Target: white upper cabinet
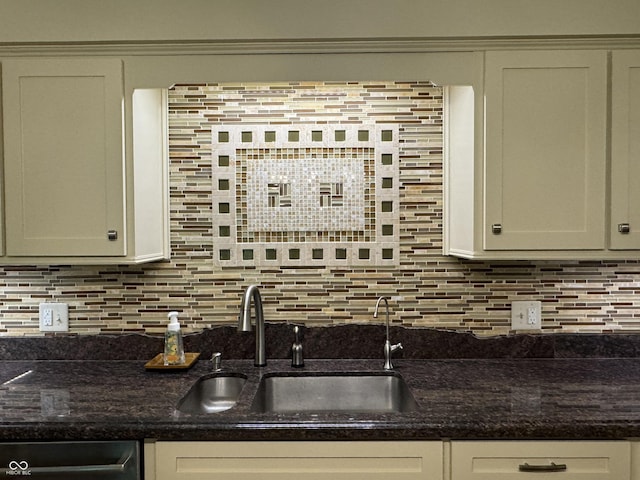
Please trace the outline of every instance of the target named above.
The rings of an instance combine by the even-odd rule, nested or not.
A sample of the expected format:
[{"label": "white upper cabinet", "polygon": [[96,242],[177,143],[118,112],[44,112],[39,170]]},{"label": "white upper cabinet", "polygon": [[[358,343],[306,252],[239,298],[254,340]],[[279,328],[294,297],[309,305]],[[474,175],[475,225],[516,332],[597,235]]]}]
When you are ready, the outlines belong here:
[{"label": "white upper cabinet", "polygon": [[[134,173],[133,163],[125,161],[125,100],[122,62],[118,59],[38,58],[34,59],[8,59],[2,61],[3,120],[4,142],[4,210],[5,248],[0,263],[128,263],[158,259],[166,256],[166,242],[163,236],[166,215],[155,205],[147,211],[136,203],[136,188],[148,176],[163,183],[167,168],[161,152],[153,159],[141,160]],[[145,238],[145,245],[135,240],[136,222],[134,212],[160,226],[151,232],[161,237],[152,242]],[[139,200],[164,207],[162,183],[151,191],[154,196]],[[164,134],[158,129],[167,127],[150,125],[151,132],[135,132],[156,139],[160,148]]]},{"label": "white upper cabinet", "polygon": [[548,250],[601,249],[605,248],[606,125],[607,61],[605,52],[572,52],[488,52],[486,58],[486,83],[485,87],[486,117],[486,215],[484,229],[484,245],[486,250]]},{"label": "white upper cabinet", "polygon": [[18,60],[3,62],[5,164],[6,255],[11,256],[126,255],[124,206],[123,105],[122,63],[117,60]]},{"label": "white upper cabinet", "polygon": [[[0,167],[0,257],[5,254],[4,241],[4,206],[3,202],[4,196],[4,178],[3,169]],[[3,126],[3,119],[1,113],[3,109],[2,90],[0,86],[0,165],[2,165],[2,160],[4,157]],[[1,72],[2,66],[0,62],[0,74]]]},{"label": "white upper cabinet", "polygon": [[[615,52],[613,56],[611,145],[608,133],[609,86],[608,51],[566,51],[502,51],[486,53],[484,91],[481,99],[468,99],[469,91],[459,87],[450,88],[446,111],[449,127],[445,137],[447,167],[445,171],[445,253],[466,258],[489,259],[525,259],[638,258],[640,245],[640,70],[638,52]],[[465,118],[473,120],[475,129],[471,131]],[[611,147],[611,181],[609,181],[609,152]],[[472,179],[461,182],[461,171]],[[472,113],[474,108],[483,114]]]},{"label": "white upper cabinet", "polygon": [[611,205],[610,244],[612,249],[640,249],[640,51],[615,51],[612,55],[612,125],[611,140],[612,144],[611,155]]}]

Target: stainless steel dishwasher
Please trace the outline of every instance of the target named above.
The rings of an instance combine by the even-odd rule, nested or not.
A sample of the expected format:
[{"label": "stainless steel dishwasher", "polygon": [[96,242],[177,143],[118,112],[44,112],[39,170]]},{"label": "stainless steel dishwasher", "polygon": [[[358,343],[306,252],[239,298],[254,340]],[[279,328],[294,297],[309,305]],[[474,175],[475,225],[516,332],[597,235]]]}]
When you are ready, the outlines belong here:
[{"label": "stainless steel dishwasher", "polygon": [[0,479],[26,476],[49,480],[87,480],[91,479],[108,480],[141,480],[139,442],[131,441],[116,441],[74,442],[30,442],[0,443]]}]

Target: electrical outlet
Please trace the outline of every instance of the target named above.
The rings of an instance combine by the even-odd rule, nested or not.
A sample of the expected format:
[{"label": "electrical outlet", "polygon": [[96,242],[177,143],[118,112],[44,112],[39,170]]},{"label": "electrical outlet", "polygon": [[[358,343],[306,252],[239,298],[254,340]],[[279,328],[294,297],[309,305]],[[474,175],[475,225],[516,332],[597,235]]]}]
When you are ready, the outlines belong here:
[{"label": "electrical outlet", "polygon": [[68,304],[64,303],[39,303],[39,317],[40,331],[47,332],[65,332],[69,330],[68,319]]},{"label": "electrical outlet", "polygon": [[514,330],[541,330],[541,301],[514,301],[511,305],[511,328]]}]

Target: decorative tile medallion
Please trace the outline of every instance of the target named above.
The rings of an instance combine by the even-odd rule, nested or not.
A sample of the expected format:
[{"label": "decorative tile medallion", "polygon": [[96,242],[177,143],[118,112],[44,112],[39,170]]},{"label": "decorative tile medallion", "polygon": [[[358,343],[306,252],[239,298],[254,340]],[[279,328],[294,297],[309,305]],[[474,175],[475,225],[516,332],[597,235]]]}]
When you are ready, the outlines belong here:
[{"label": "decorative tile medallion", "polygon": [[223,266],[254,265],[396,265],[398,261],[399,191],[399,126],[380,124],[332,125],[304,124],[306,125],[217,126],[212,129],[212,163],[214,175],[213,211],[215,262]]}]

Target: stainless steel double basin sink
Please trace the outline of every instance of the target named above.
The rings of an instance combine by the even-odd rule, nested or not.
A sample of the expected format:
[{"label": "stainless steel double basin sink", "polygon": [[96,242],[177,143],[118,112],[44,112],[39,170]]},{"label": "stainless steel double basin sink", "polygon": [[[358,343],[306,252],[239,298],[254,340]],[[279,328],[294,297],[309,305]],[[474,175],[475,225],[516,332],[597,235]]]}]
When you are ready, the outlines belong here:
[{"label": "stainless steel double basin sink", "polygon": [[[261,378],[251,405],[251,410],[258,413],[396,413],[408,412],[417,409],[417,404],[404,379],[394,372],[342,372],[338,373],[306,372],[267,373]],[[179,412],[192,414],[215,413],[230,409],[236,405],[247,379],[244,374],[218,373],[201,377],[180,401],[177,407]]]}]

